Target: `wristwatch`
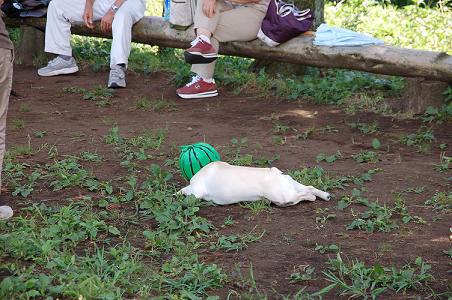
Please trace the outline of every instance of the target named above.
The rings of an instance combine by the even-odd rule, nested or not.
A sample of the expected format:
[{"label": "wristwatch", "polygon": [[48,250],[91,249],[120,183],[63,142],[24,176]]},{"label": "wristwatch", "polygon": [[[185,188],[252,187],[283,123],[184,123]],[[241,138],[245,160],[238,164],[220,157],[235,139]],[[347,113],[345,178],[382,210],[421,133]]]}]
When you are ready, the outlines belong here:
[{"label": "wristwatch", "polygon": [[112,10],[115,14],[118,10],[119,8],[119,6],[117,6],[117,5],[113,3],[111,7]]}]

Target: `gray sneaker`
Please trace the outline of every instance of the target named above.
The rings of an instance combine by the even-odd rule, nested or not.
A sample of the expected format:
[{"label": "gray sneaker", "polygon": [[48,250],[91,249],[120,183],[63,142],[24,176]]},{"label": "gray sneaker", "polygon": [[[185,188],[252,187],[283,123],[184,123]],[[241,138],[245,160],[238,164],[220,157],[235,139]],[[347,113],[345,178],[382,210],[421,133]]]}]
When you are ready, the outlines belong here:
[{"label": "gray sneaker", "polygon": [[71,74],[76,72],[79,70],[75,60],[72,56],[70,60],[65,60],[58,56],[57,57],[50,61],[49,61],[47,66],[42,68],[38,69],[38,75],[41,76],[47,77],[49,76],[53,76],[65,74]]},{"label": "gray sneaker", "polygon": [[124,88],[126,87],[125,74],[125,69],[118,65],[116,65],[111,68],[109,76],[108,84],[108,88]]}]

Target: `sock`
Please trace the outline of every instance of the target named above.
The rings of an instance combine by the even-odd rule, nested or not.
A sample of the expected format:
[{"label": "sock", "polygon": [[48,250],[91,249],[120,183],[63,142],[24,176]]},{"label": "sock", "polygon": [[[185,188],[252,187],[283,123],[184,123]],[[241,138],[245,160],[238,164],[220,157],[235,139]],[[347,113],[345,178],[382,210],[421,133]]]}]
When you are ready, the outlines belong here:
[{"label": "sock", "polygon": [[199,35],[198,37],[204,41],[209,42],[207,43],[211,43],[210,40],[210,38],[208,36],[204,35]]},{"label": "sock", "polygon": [[66,61],[69,61],[72,57],[73,56],[62,55],[58,55],[59,57]]},{"label": "sock", "polygon": [[205,78],[201,77],[205,82],[210,83],[215,83],[214,79],[212,78]]}]

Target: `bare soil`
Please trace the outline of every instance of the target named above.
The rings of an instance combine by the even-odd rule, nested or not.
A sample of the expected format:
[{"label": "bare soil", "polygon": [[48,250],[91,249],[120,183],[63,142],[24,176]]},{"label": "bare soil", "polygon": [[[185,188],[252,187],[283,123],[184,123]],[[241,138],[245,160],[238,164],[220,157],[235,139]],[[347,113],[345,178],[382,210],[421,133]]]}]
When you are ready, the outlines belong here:
[{"label": "bare soil", "polygon": [[[440,153],[439,145],[445,143],[452,147],[452,124],[431,124],[436,139],[427,154],[419,153],[415,147],[408,147],[396,142],[402,134],[414,133],[423,123],[417,120],[400,120],[371,113],[346,114],[336,107],[307,104],[302,101],[286,101],[270,96],[264,98],[253,95],[235,95],[225,87],[220,88],[220,97],[202,100],[184,100],[177,98],[171,76],[163,72],[156,72],[149,75],[129,74],[127,88],[116,91],[110,106],[100,107],[76,94],[63,93],[63,88],[78,87],[90,89],[95,85],[105,85],[108,74],[83,71],[75,75],[50,78],[38,77],[34,68],[16,67],[13,88],[17,95],[11,97],[8,117],[7,148],[30,143],[35,151],[45,144],[57,146],[59,155],[78,154],[83,151],[91,151],[104,155],[106,161],[100,166],[93,167],[93,171],[100,179],[111,180],[125,174],[125,169],[119,165],[119,158],[110,145],[105,144],[104,137],[116,123],[123,135],[130,136],[142,133],[147,129],[164,129],[166,137],[164,145],[147,164],[156,163],[162,165],[166,159],[178,157],[177,146],[203,141],[213,144],[221,153],[230,148],[232,138],[248,138],[247,146],[241,153],[249,153],[258,158],[281,157],[272,164],[282,170],[293,170],[306,166],[320,165],[332,175],[359,175],[369,169],[382,168],[366,186],[368,199],[394,205],[393,192],[420,186],[426,187],[423,193],[407,193],[404,197],[410,213],[425,218],[427,225],[399,222],[400,228],[389,233],[369,233],[345,228],[354,218],[349,209],[343,211],[335,210],[341,195],[350,194],[353,185],[345,190],[332,191],[336,196],[329,202],[319,201],[283,208],[272,207],[271,211],[255,215],[249,210],[238,205],[205,207],[199,213],[209,220],[224,234],[249,232],[256,226],[259,231],[267,231],[262,239],[240,252],[200,252],[203,261],[220,265],[229,273],[231,280],[221,293],[227,295],[229,289],[245,292],[248,287],[234,285],[234,278],[242,275],[247,277],[251,265],[258,289],[272,299],[295,292],[306,284],[309,291],[317,291],[328,284],[321,272],[327,268],[327,259],[335,254],[321,254],[314,250],[316,243],[324,245],[335,244],[340,245],[343,258],[351,260],[356,258],[370,264],[379,263],[386,266],[400,266],[413,261],[419,256],[431,265],[435,280],[429,285],[437,292],[445,292],[451,288],[450,260],[443,252],[451,247],[448,230],[452,225],[451,215],[438,212],[424,206],[424,202],[437,192],[450,190],[451,171],[441,173],[434,170],[434,165],[439,163]],[[30,196],[31,201],[64,201],[79,194],[80,190],[72,189],[55,192],[43,188]],[[383,145],[378,152],[382,160],[374,164],[359,164],[349,156],[358,152],[372,150],[371,141],[377,137]],[[139,97],[146,97],[152,101],[163,99],[176,103],[173,111],[137,110],[135,103]],[[289,275],[304,265],[315,266],[317,279],[304,284],[289,283]],[[364,135],[349,126],[350,122],[371,123],[377,121],[381,130],[374,134]],[[292,127],[285,134],[285,145],[275,145],[273,129],[276,116],[279,123]],[[333,125],[338,132],[316,132],[307,141],[295,136],[311,127],[320,128]],[[331,164],[315,162],[319,153],[332,154],[339,149],[344,158]],[[2,199],[16,209],[27,205],[24,199],[5,193]],[[33,164],[47,162],[47,151],[43,150],[23,160]],[[319,208],[328,209],[337,216],[323,223],[316,222]],[[430,295],[429,289],[402,295],[388,293],[385,298],[404,298]],[[234,226],[222,228],[223,220],[230,215],[235,221]],[[177,172],[172,182],[181,187],[187,183]],[[16,119],[24,120],[24,127],[18,129],[13,124]],[[48,132],[43,138],[36,138],[33,133],[38,130]],[[31,108],[27,113],[19,108],[25,103]],[[331,300],[339,298],[330,293]],[[363,209],[355,207],[355,212]]]}]

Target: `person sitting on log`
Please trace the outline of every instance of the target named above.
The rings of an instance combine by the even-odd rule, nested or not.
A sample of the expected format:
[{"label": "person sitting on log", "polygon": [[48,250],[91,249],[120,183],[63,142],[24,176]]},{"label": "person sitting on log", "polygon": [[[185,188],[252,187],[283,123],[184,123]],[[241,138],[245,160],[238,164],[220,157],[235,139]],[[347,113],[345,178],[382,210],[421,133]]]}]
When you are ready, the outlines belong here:
[{"label": "person sitting on log", "polygon": [[41,76],[53,76],[78,72],[78,67],[75,60],[72,56],[72,49],[70,44],[71,30],[71,23],[83,21],[88,28],[94,28],[93,21],[101,20],[100,27],[103,32],[112,32],[113,37],[110,55],[110,71],[108,83],[108,88],[126,88],[125,73],[131,48],[131,32],[133,24],[139,21],[144,15],[147,0],[54,0],[50,2],[48,9],[45,36],[45,51],[50,53],[57,54],[57,57],[48,62],[47,66],[39,69],[37,73]]},{"label": "person sitting on log", "polygon": [[219,42],[240,41],[250,41],[256,38],[267,9],[270,0],[198,0],[194,20],[194,27],[196,36],[195,40],[191,42],[191,47],[185,51],[185,58],[187,62],[192,64],[192,72],[196,74],[189,83],[183,87],[177,89],[178,96],[185,99],[213,97],[218,95],[217,87],[213,78],[215,63],[218,54]]}]

